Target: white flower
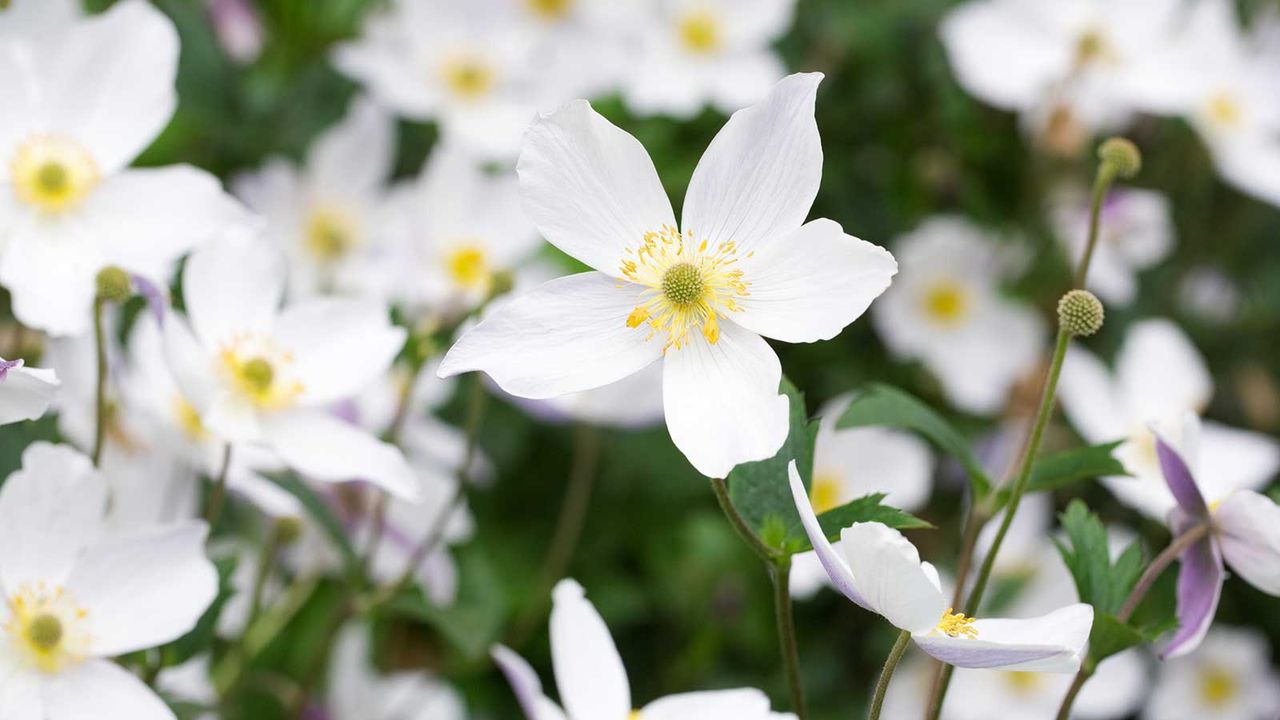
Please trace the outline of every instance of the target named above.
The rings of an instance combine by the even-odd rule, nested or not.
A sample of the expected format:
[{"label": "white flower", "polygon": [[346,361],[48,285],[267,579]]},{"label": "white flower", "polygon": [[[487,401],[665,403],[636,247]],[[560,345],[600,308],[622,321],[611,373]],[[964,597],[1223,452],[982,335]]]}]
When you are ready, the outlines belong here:
[{"label": "white flower", "polygon": [[233,237],[213,244],[192,255],[184,270],[183,289],[189,323],[173,316],[164,324],[166,352],[176,380],[206,429],[229,443],[264,445],[278,455],[285,464],[312,479],[329,482],[364,479],[405,497],[418,495],[418,482],[400,450],[327,412],[327,407],[355,396],[388,369],[404,342],[404,330],[391,326],[386,309],[376,302],[334,298],[310,300],[279,309],[285,281],[280,255],[245,238]]},{"label": "white flower", "polygon": [[[1129,305],[1137,295],[1137,273],[1155,265],[1168,256],[1174,245],[1174,228],[1168,199],[1160,193],[1143,189],[1117,188],[1109,192],[1101,210],[1099,233],[1086,285],[1108,304]],[[1072,265],[1079,261],[1088,238],[1090,203],[1087,194],[1077,188],[1059,193],[1055,196],[1052,215],[1057,236]]]},{"label": "white flower", "polygon": [[600,96],[616,91],[634,60],[638,44],[635,29],[647,10],[646,3],[632,0],[508,0],[516,5],[519,19],[535,39],[531,59],[539,69],[537,94],[542,103],[551,103],[551,108],[572,98]]},{"label": "white flower", "polygon": [[113,264],[155,280],[166,280],[176,258],[245,219],[242,209],[224,193],[215,177],[187,165],[133,170],[125,168],[167,124],[176,103],[174,84],[179,48],[172,22],[143,0],[126,0],[100,15],[60,26],[40,36],[0,39],[0,95],[5,98],[5,118],[0,130],[0,202],[0,282],[12,292],[14,313],[23,323],[58,335],[79,334],[88,329],[98,270]]},{"label": "white flower", "polygon": [[507,677],[528,720],[794,720],[794,715],[771,712],[769,699],[759,690],[743,689],[687,693],[661,698],[634,712],[628,677],[609,630],[579,584],[572,580],[562,580],[554,590],[550,628],[552,657],[560,700],[559,706],[545,696],[538,678],[532,668],[510,649],[498,645],[493,651],[494,660]]},{"label": "white flower", "polygon": [[379,675],[370,658],[371,645],[368,629],[351,622],[340,631],[333,653],[327,708],[333,720],[464,720],[467,716],[463,699],[457,691],[443,682],[424,673],[404,672],[388,675]]},{"label": "white flower", "polygon": [[1071,604],[1038,617],[1023,619],[976,619],[953,613],[941,589],[937,570],[929,563],[921,562],[917,549],[899,532],[880,523],[855,523],[842,531],[838,549],[825,538],[793,460],[788,466],[792,495],[806,532],[834,587],[856,604],[878,614],[898,628],[910,632],[916,645],[939,661],[960,667],[1073,674],[1080,667],[1093,620],[1093,607],[1083,604]]},{"label": "white flower", "polygon": [[356,99],[342,121],[319,136],[309,150],[304,167],[296,168],[280,157],[269,161],[259,172],[239,177],[234,184],[235,193],[266,219],[266,237],[282,249],[289,262],[288,295],[294,298],[334,292],[366,292],[377,287],[379,278],[371,276],[379,248],[375,238],[386,183],[393,167],[394,129],[390,116],[368,99]]},{"label": "white flower", "polygon": [[813,109],[819,74],[783,79],[764,103],[734,114],[709,147],[690,181],[680,230],[652,163],[641,145],[579,100],[534,122],[518,167],[526,210],[548,241],[597,270],[554,280],[511,301],[463,336],[441,363],[442,376],[483,369],[509,394],[543,399],[619,381],[662,358],[665,419],[674,442],[703,475],[722,477],[738,463],[772,457],[787,436],[787,399],[778,393],[781,364],[761,335],[789,342],[810,342],[834,337],[886,289],[897,267],[889,252],[845,234],[838,224],[825,219],[804,223],[820,183],[822,154]]},{"label": "white flower", "polygon": [[519,190],[514,173],[488,174],[480,167],[478,160],[455,147],[438,147],[416,182],[398,188],[390,205],[386,222],[387,241],[395,250],[395,296],[407,304],[449,313],[464,313],[478,306],[491,295],[500,274],[509,274],[541,245],[540,238],[521,210]]},{"label": "white flower", "polygon": [[23,452],[23,468],[9,477],[0,492],[0,676],[0,718],[68,720],[90,717],[105,720],[169,720],[173,712],[140,680],[107,659],[164,644],[189,632],[217,594],[217,572],[202,552],[207,529],[201,522],[138,530],[126,535],[102,536],[100,527],[107,500],[106,486],[87,458],[64,446],[36,443]]},{"label": "white flower", "polygon": [[[1113,373],[1098,358],[1079,347],[1073,347],[1066,357],[1059,392],[1066,415],[1085,439],[1093,443],[1125,440],[1115,454],[1133,477],[1102,478],[1102,482],[1124,503],[1156,520],[1164,521],[1176,504],[1160,472],[1151,426],[1179,430],[1188,411],[1197,414],[1206,408],[1212,394],[1212,379],[1201,356],[1177,326],[1166,320],[1144,320],[1132,325],[1117,355]],[[1204,466],[1214,471],[1201,479],[1201,490],[1209,502],[1218,501],[1236,489],[1260,489],[1280,468],[1280,449],[1273,440],[1257,433],[1235,429],[1213,422],[1205,422],[1198,451]]]},{"label": "white flower", "polygon": [[791,25],[796,0],[656,0],[650,3],[651,15],[640,24],[641,48],[624,95],[631,109],[641,115],[661,114],[690,119],[709,104],[725,114],[762,101],[787,70],[771,46]]},{"label": "white flower", "polygon": [[8,360],[0,359],[0,425],[39,418],[45,413],[53,400],[60,384],[56,373],[53,369],[28,368],[22,359]]},{"label": "white flower", "polygon": [[535,39],[527,25],[516,21],[513,9],[503,0],[395,0],[387,10],[368,17],[361,39],[338,46],[332,60],[340,71],[365,86],[366,90],[386,106],[413,120],[438,120],[445,140],[494,159],[509,158],[519,150],[520,134],[535,112],[537,101],[537,66],[531,62]]},{"label": "white flower", "polygon": [[1218,627],[1209,631],[1201,646],[1192,654],[1172,659],[1162,664],[1162,672],[1156,683],[1154,693],[1143,714],[1145,720],[1199,720],[1203,718],[1218,720],[1268,720],[1280,713],[1280,676],[1271,668],[1267,639],[1251,629]]},{"label": "white flower", "polygon": [[919,359],[940,381],[949,400],[964,411],[981,414],[993,414],[1002,408],[1014,383],[1037,367],[1045,333],[1043,320],[1027,306],[1002,296],[998,286],[1003,274],[1000,249],[995,240],[965,219],[943,216],[931,218],[896,242],[895,250],[903,271],[896,284],[876,306],[872,316],[878,331],[894,355]]},{"label": "white flower", "polygon": [[0,11],[0,41],[11,38],[34,38],[44,33],[56,30],[82,17],[82,10],[80,0],[10,0]]}]

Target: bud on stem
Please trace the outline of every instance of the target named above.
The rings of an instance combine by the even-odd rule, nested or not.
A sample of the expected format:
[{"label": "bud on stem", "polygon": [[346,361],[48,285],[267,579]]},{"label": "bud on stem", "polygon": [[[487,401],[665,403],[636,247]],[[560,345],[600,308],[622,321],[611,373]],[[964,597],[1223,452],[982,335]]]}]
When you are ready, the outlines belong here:
[{"label": "bud on stem", "polygon": [[1093,335],[1102,327],[1105,315],[1103,306],[1096,296],[1086,290],[1076,289],[1068,292],[1060,300],[1058,306],[1058,314],[1060,327],[1072,336],[1081,337]]}]

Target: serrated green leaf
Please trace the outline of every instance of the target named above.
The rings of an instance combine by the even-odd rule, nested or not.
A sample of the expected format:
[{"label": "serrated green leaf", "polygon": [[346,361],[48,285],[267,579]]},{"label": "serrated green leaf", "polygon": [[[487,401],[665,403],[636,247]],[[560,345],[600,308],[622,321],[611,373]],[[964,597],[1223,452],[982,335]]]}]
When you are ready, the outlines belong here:
[{"label": "serrated green leaf", "polygon": [[[824,532],[830,540],[835,540],[843,529],[857,522],[878,522],[894,528],[903,529],[933,529],[933,525],[904,511],[882,503],[885,493],[872,493],[830,510],[819,516],[818,520]],[[793,538],[797,532],[803,539],[801,549],[795,552],[801,552],[812,549],[797,518],[797,526],[790,531]]]},{"label": "serrated green leaf", "polygon": [[272,481],[299,500],[307,513],[318,525],[333,544],[341,556],[345,572],[349,580],[354,581],[362,577],[361,561],[353,546],[344,526],[334,513],[326,501],[322,498],[308,485],[292,474],[274,474],[269,476]]},{"label": "serrated green leaf", "polygon": [[916,432],[924,436],[940,449],[958,460],[969,475],[975,496],[979,499],[984,498],[990,491],[992,483],[966,439],[938,414],[919,399],[895,387],[876,383],[868,386],[854,399],[838,421],[837,427],[887,426]]},{"label": "serrated green leaf", "polygon": [[[1084,447],[1051,454],[1036,460],[1026,492],[1030,493],[1052,491],[1077,482],[1108,476],[1124,476],[1129,474],[1123,465],[1113,456],[1113,451],[1122,441]],[[1010,490],[1002,487],[997,494],[995,509],[1003,508],[1007,502]]]},{"label": "serrated green leaf", "polygon": [[1095,610],[1095,614],[1089,642],[1089,658],[1095,665],[1110,656],[1147,641],[1148,639],[1142,632],[1121,622],[1113,615]]},{"label": "serrated green leaf", "polygon": [[1146,562],[1141,544],[1135,541],[1112,563],[1107,531],[1096,515],[1080,500],[1073,500],[1060,518],[1068,542],[1055,541],[1076,585],[1081,601],[1092,604],[1098,612],[1114,613],[1119,610],[1142,572]]}]

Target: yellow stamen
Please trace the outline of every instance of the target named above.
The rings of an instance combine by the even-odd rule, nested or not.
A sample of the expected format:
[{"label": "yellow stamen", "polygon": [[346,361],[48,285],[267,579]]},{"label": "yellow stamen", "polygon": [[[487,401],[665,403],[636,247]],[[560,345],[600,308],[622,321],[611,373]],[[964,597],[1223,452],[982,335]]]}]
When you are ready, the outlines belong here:
[{"label": "yellow stamen", "polygon": [[1095,28],[1082,33],[1077,37],[1075,52],[1075,65],[1077,69],[1093,64],[1112,63],[1117,61],[1118,57],[1105,36],[1101,31]]},{"label": "yellow stamen", "polygon": [[1200,694],[1205,704],[1214,707],[1221,707],[1226,705],[1238,695],[1239,691],[1238,682],[1234,676],[1223,668],[1215,666],[1210,666],[1201,671],[1199,681]]},{"label": "yellow stamen", "polygon": [[340,260],[357,244],[358,236],[355,221],[348,213],[338,208],[321,206],[313,209],[307,221],[304,233],[304,242],[307,249],[315,258],[323,263],[331,263]]},{"label": "yellow stamen", "polygon": [[88,612],[74,604],[61,587],[48,588],[42,583],[21,586],[17,593],[7,599],[10,615],[2,630],[7,633],[19,656],[28,666],[45,673],[57,673],[84,660],[88,653],[90,637],[86,623]]},{"label": "yellow stamen", "polygon": [[486,292],[492,283],[494,275],[484,248],[476,244],[465,244],[450,251],[445,258],[445,266],[448,274],[454,284],[464,289]]},{"label": "yellow stamen", "polygon": [[472,55],[459,55],[446,62],[441,70],[447,88],[457,97],[463,100],[474,101],[488,94],[496,83],[496,70],[483,58]]},{"label": "yellow stamen", "polygon": [[953,608],[947,608],[937,626],[937,630],[951,637],[962,637],[970,639],[978,637],[978,631],[971,626],[976,619],[967,617],[962,613],[953,614]]},{"label": "yellow stamen", "polygon": [[245,335],[236,338],[221,350],[222,367],[232,384],[243,397],[259,408],[266,410],[277,410],[290,406],[304,390],[302,383],[288,378],[288,372],[293,362],[292,354],[281,350],[268,340],[257,336]]},{"label": "yellow stamen", "polygon": [[1227,128],[1233,128],[1239,126],[1243,118],[1243,110],[1238,100],[1228,92],[1219,92],[1209,100],[1207,108],[1208,116],[1214,124]]},{"label": "yellow stamen", "polygon": [[967,290],[959,283],[948,280],[939,280],[928,287],[925,292],[922,303],[927,317],[938,325],[953,326],[964,320],[968,313],[970,302]]},{"label": "yellow stamen", "polygon": [[70,210],[80,205],[101,179],[96,162],[86,149],[76,141],[62,136],[38,135],[29,139],[20,146],[11,163],[10,172],[15,193],[19,200],[49,214],[55,214]]},{"label": "yellow stamen", "polygon": [[842,495],[842,483],[839,475],[832,472],[817,472],[814,477],[810,493],[811,502],[815,514],[819,515],[839,506]]},{"label": "yellow stamen", "polygon": [[721,46],[721,33],[719,20],[708,10],[699,10],[686,14],[680,21],[678,27],[679,36],[681,43],[686,50],[693,54],[704,55],[716,51]]},{"label": "yellow stamen", "polygon": [[550,21],[562,19],[567,16],[573,4],[573,0],[526,0],[526,4],[533,13],[542,19]]}]

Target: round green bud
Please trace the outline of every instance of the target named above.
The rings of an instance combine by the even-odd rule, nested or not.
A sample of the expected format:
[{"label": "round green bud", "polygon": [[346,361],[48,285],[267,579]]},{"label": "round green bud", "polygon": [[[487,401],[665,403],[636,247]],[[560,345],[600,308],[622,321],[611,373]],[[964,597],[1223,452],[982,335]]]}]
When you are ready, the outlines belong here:
[{"label": "round green bud", "polygon": [[1142,156],[1136,145],[1131,141],[1122,137],[1113,137],[1106,140],[1099,146],[1098,157],[1104,166],[1109,166],[1116,176],[1123,178],[1132,178],[1140,171],[1142,164]]},{"label": "round green bud", "polygon": [[131,296],[133,291],[131,278],[127,272],[117,266],[110,266],[100,270],[96,277],[96,291],[98,299],[109,302],[122,302]]},{"label": "round green bud", "polygon": [[1058,314],[1060,327],[1073,336],[1088,336],[1094,334],[1102,327],[1105,315],[1103,306],[1096,296],[1087,290],[1075,289],[1064,295],[1058,303]]},{"label": "round green bud", "polygon": [[275,522],[275,532],[279,543],[285,546],[290,545],[297,541],[301,536],[303,532],[303,523],[301,518],[292,516],[279,517]]},{"label": "round green bud", "polygon": [[248,385],[257,392],[264,392],[270,388],[274,379],[274,371],[270,362],[260,357],[256,357],[245,362],[241,369],[241,376]]},{"label": "round green bud", "polygon": [[55,616],[51,614],[41,614],[34,618],[27,627],[27,638],[35,647],[47,652],[57,647],[61,642],[63,635],[63,627],[61,621]]}]

